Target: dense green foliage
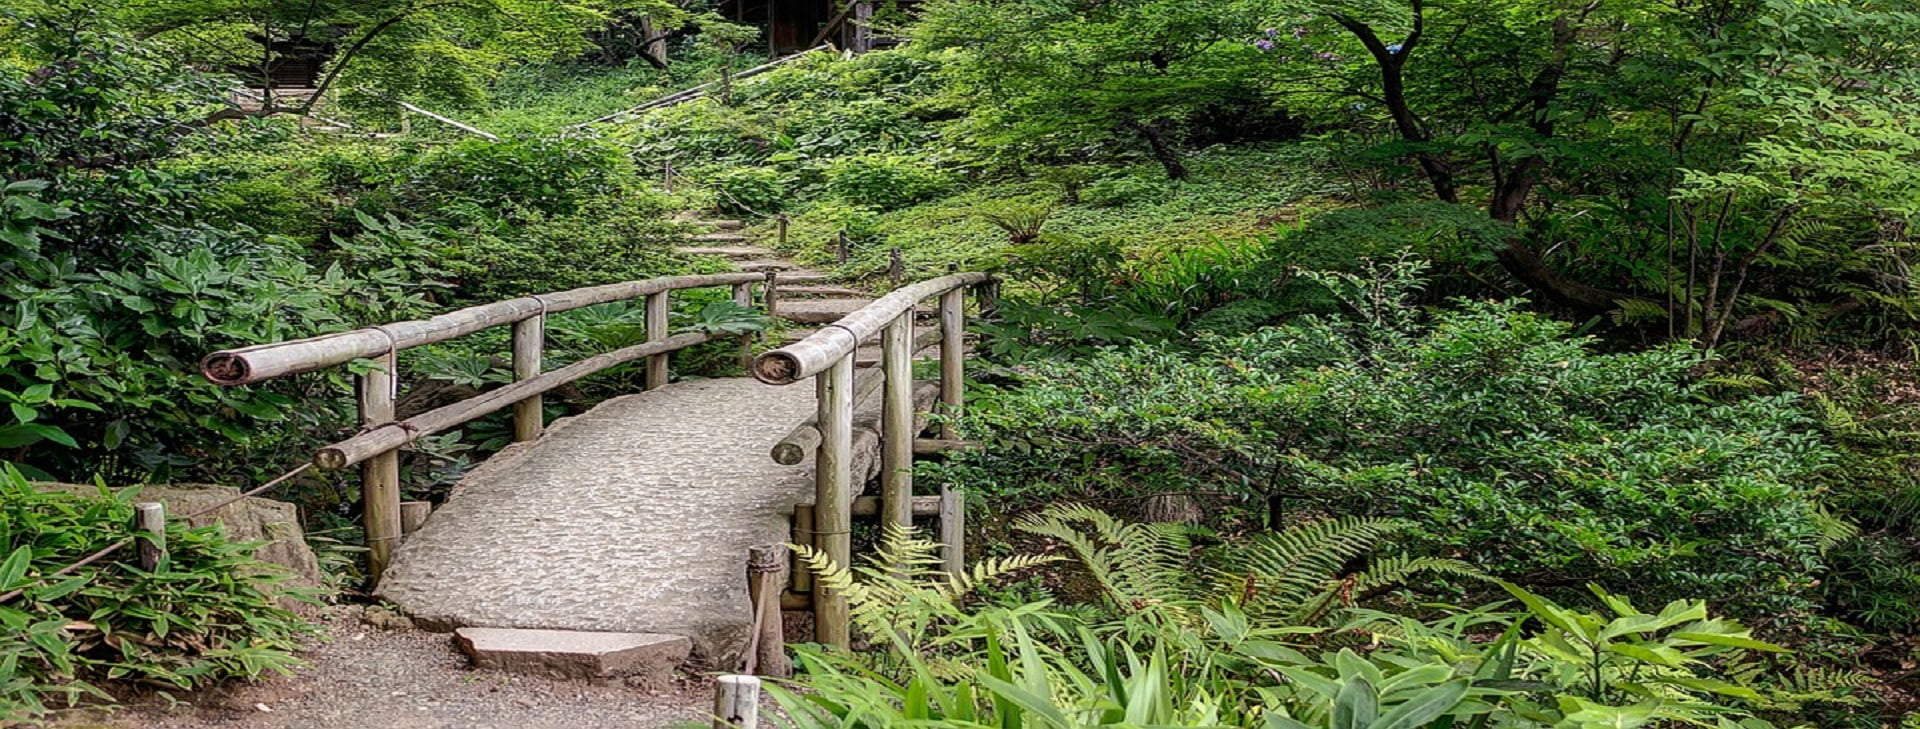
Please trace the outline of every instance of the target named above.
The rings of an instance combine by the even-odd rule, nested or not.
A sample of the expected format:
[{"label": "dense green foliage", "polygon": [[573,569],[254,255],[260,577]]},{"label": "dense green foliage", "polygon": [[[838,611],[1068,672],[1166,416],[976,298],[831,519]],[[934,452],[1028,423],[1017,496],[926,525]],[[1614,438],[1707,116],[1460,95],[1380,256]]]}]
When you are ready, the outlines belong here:
[{"label": "dense green foliage", "polygon": [[228,542],[218,526],[190,528],[178,522],[168,524],[166,559],[151,573],[123,561],[102,561],[56,577],[53,572],[123,538],[132,516],[136,490],[90,494],[38,491],[13,469],[0,470],[0,576],[0,593],[22,592],[18,598],[0,604],[0,722],[30,719],[50,706],[71,704],[82,698],[108,696],[94,684],[106,679],[133,681],[164,690],[190,689],[232,678],[255,678],[271,672],[287,673],[297,663],[291,654],[313,627],[280,604],[283,599],[308,599],[297,589],[279,586],[279,568],[251,558],[251,545]]},{"label": "dense green foliage", "polygon": [[982,494],[1031,500],[1199,492],[1282,512],[1388,515],[1415,522],[1408,546],[1466,559],[1504,577],[1535,585],[1590,581],[1658,596],[1699,595],[1745,607],[1804,609],[1817,559],[1821,520],[1808,479],[1834,457],[1790,395],[1717,399],[1711,385],[1690,375],[1702,356],[1683,346],[1607,355],[1568,333],[1567,325],[1504,305],[1466,304],[1424,316],[1406,300],[1418,281],[1384,269],[1377,280],[1346,274],[1321,279],[1351,310],[1238,336],[1203,339],[1192,352],[1149,347],[1109,350],[1069,364],[1034,363],[969,419],[968,430],[996,447],[960,458],[947,472]]},{"label": "dense green foliage", "polygon": [[[1306,528],[1275,537],[1279,571],[1232,566],[1215,573],[1226,590],[1182,594],[1171,581],[1194,580],[1193,555],[1168,547],[1173,527],[1126,527],[1083,510],[1117,539],[1117,548],[1075,547],[1084,565],[1120,583],[1105,611],[1067,611],[1049,602],[965,607],[954,601],[1007,569],[1033,566],[1033,558],[984,564],[962,579],[924,571],[934,546],[895,536],[857,582],[852,573],[827,563],[826,581],[847,591],[857,617],[875,636],[877,650],[868,655],[801,649],[800,691],[775,693],[797,726],[961,726],[976,727],[1201,726],[1408,729],[1427,726],[1599,728],[1693,724],[1756,729],[1773,726],[1756,715],[1804,697],[1744,680],[1757,652],[1779,651],[1736,622],[1711,616],[1701,601],[1674,601],[1653,614],[1596,587],[1604,614],[1571,609],[1508,584],[1525,611],[1448,609],[1428,622],[1337,604],[1337,629],[1299,624],[1283,612],[1261,613],[1241,609],[1242,583],[1334,592],[1360,577],[1324,570],[1317,557],[1364,548],[1365,538],[1333,548],[1336,533]],[[1151,599],[1133,589],[1156,579]],[[1190,563],[1184,572],[1170,564],[1176,554]],[[1527,620],[1538,620],[1539,631],[1522,631]]]}]

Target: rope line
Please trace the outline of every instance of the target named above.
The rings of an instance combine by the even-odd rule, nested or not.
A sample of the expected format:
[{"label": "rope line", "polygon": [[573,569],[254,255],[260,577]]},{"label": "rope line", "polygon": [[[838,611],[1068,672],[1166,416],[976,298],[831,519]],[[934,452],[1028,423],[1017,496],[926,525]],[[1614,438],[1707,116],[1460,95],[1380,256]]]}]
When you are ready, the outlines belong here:
[{"label": "rope line", "polygon": [[[21,596],[28,590],[52,579],[64,576],[111,555],[140,538],[137,534],[121,539],[79,560],[4,594],[0,594],[0,603],[9,602]],[[218,510],[278,486],[310,469],[313,465],[307,462],[253,489],[211,506],[177,518],[190,520]]]}]

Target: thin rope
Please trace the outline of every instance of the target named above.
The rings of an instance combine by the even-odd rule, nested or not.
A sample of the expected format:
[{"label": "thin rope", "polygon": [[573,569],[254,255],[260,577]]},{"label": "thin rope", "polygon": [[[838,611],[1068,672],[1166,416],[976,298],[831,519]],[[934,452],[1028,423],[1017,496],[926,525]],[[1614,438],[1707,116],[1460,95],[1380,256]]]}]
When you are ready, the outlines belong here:
[{"label": "thin rope", "polygon": [[[9,602],[21,596],[29,589],[52,579],[66,575],[117,552],[140,537],[136,535],[124,538],[54,572],[44,575],[21,587],[0,596],[0,603]],[[178,518],[190,520],[221,509],[280,485],[310,469],[313,465],[307,462],[256,488],[214,505]]]}]

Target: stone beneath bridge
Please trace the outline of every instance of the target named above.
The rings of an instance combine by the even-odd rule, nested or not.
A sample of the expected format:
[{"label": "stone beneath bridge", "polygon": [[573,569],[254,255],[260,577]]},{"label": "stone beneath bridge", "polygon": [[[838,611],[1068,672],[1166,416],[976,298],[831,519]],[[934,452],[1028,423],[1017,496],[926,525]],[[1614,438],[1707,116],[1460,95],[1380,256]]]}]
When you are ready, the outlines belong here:
[{"label": "stone beneath bridge", "polygon": [[586,414],[557,422],[540,441],[513,446],[474,469],[455,489],[450,500],[402,545],[376,591],[427,627],[446,631],[463,626],[670,634],[691,638],[694,652],[714,666],[732,666],[746,645],[751,623],[744,567],[749,546],[789,541],[792,506],[811,501],[811,463],[780,467],[769,456],[770,447],[815,410],[812,384],[773,387],[747,379],[681,381],[660,390],[610,400]]}]

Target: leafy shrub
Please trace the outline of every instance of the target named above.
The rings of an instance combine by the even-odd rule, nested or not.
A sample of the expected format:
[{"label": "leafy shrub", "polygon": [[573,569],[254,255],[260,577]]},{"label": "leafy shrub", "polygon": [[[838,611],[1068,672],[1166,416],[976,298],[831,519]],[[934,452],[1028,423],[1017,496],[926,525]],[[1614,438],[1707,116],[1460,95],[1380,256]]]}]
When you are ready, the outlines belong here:
[{"label": "leafy shrub", "polygon": [[835,160],[827,169],[827,189],[834,196],[843,201],[884,211],[901,208],[944,195],[953,188],[955,182],[952,176],[911,156],[901,155],[872,154],[846,157]]},{"label": "leafy shrub", "polygon": [[1151,200],[1169,193],[1171,185],[1162,177],[1152,177],[1128,174],[1109,177],[1090,183],[1080,194],[1080,199],[1087,205],[1098,208],[1113,208]]},{"label": "leafy shrub", "polygon": [[780,173],[777,169],[758,167],[732,167],[704,174],[704,181],[715,189],[720,209],[733,213],[753,215],[767,214],[780,211],[787,204],[787,190]]},{"label": "leafy shrub", "polygon": [[1416,285],[1404,279],[1334,276],[1322,280],[1351,310],[1343,317],[1313,317],[1243,336],[1203,338],[1196,353],[1146,346],[1106,350],[1082,362],[1028,362],[1008,389],[971,408],[965,428],[993,446],[956,458],[947,476],[1001,498],[1114,497],[1167,492],[1224,493],[1279,511],[1387,516],[1415,522],[1406,542],[1414,550],[1463,559],[1515,580],[1564,584],[1592,581],[1649,595],[1703,594],[1748,609],[1804,610],[1819,557],[1820,523],[1809,479],[1833,458],[1791,395],[1714,399],[1712,387],[1689,374],[1703,356],[1683,346],[1605,355],[1560,323],[1501,304],[1467,303],[1426,316],[1405,304]]},{"label": "leafy shrub", "polygon": [[0,721],[23,721],[44,712],[52,703],[111,697],[93,683],[106,679],[132,681],[164,689],[191,689],[234,678],[255,678],[269,672],[289,672],[299,640],[315,631],[312,625],[280,606],[282,596],[311,597],[275,584],[283,578],[277,567],[252,558],[252,545],[228,542],[218,527],[190,528],[175,520],[167,525],[167,558],[151,574],[126,561],[103,560],[56,578],[50,573],[127,536],[135,491],[89,495],[36,491],[16,470],[0,468],[0,554],[0,593],[23,589],[22,596],[0,606]]},{"label": "leafy shrub", "polygon": [[[798,691],[776,686],[774,696],[797,727],[887,726],[1068,728],[1118,726],[1414,729],[1447,726],[1577,729],[1707,723],[1761,729],[1774,725],[1751,716],[1767,697],[1731,675],[1718,676],[1709,664],[1744,662],[1750,653],[1781,650],[1755,639],[1738,622],[1712,617],[1699,601],[1675,601],[1656,613],[1642,612],[1625,599],[1596,590],[1611,615],[1569,609],[1510,585],[1527,612],[1451,611],[1429,622],[1341,605],[1345,622],[1337,631],[1290,624],[1281,612],[1263,616],[1242,611],[1232,597],[1195,609],[1195,620],[1168,620],[1148,600],[1116,616],[1059,609],[1048,599],[1013,605],[966,603],[961,600],[1012,568],[1043,568],[1051,558],[1017,557],[982,564],[963,577],[931,572],[935,545],[893,533],[872,564],[852,571],[809,553],[825,584],[848,593],[854,619],[876,646],[870,654],[799,647]],[[1114,555],[1085,549],[1075,552],[1091,568]],[[1522,623],[1532,618],[1545,626],[1537,636],[1522,634]],[[1114,569],[1119,579],[1147,579]]]},{"label": "leafy shrub", "polygon": [[491,141],[470,138],[420,155],[407,169],[406,178],[397,184],[398,193],[415,210],[467,209],[498,214],[525,210],[552,216],[570,215],[580,211],[588,202],[620,193],[636,174],[623,149],[602,140],[574,137],[549,137]]}]

